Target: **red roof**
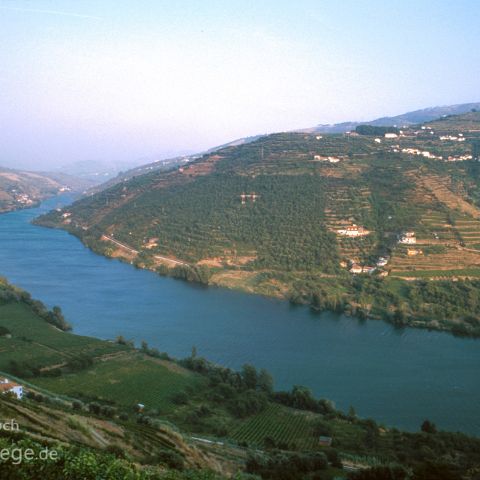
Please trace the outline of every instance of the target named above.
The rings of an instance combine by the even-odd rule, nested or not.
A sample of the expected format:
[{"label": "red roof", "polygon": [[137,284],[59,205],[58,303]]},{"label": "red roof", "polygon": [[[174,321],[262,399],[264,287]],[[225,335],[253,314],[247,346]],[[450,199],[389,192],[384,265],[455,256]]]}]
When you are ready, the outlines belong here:
[{"label": "red roof", "polygon": [[15,387],[20,386],[19,384],[13,382],[9,382],[7,383],[0,383],[0,392],[5,392],[10,390]]}]

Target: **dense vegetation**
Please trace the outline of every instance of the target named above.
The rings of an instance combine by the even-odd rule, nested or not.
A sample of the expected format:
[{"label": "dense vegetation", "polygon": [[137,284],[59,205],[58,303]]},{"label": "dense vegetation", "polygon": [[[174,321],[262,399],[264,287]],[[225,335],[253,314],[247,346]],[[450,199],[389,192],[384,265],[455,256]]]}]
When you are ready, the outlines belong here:
[{"label": "dense vegetation", "polygon": [[[389,127],[365,126],[365,135],[318,135],[299,133],[285,133],[266,136],[247,144],[225,147],[170,172],[155,172],[137,176],[77,202],[67,209],[49,213],[37,221],[44,225],[66,228],[95,250],[109,256],[122,257],[135,265],[187,280],[273,295],[312,305],[317,310],[329,309],[389,320],[399,324],[442,329],[470,335],[479,335],[476,278],[480,277],[480,197],[478,162],[468,155],[476,155],[479,136],[480,112],[472,112],[459,116],[449,116],[426,125],[405,129],[400,137],[376,142],[370,136],[393,130]],[[348,271],[354,264],[373,268],[380,257],[387,257],[388,263],[373,273],[353,277]],[[354,224],[367,229],[369,234],[355,239],[339,234],[338,230]],[[416,248],[398,243],[403,231],[413,231],[416,236]]]},{"label": "dense vegetation", "polygon": [[395,127],[382,126],[364,125],[360,125],[355,128],[356,133],[362,135],[366,135],[383,136],[387,133],[392,133],[399,134],[399,129]]}]

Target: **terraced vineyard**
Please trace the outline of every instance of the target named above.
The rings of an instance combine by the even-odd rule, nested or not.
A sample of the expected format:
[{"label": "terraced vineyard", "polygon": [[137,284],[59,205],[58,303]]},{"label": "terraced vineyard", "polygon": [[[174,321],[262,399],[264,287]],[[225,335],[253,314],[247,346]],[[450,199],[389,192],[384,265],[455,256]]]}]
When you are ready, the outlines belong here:
[{"label": "terraced vineyard", "polygon": [[480,221],[463,212],[438,209],[436,210],[428,210],[423,216],[417,231],[417,242],[414,246],[400,245],[396,246],[391,265],[391,274],[403,277],[419,277],[424,278],[433,277],[478,277],[480,273],[480,251],[479,247],[480,233]]},{"label": "terraced vineyard", "polygon": [[169,412],[173,407],[173,397],[189,388],[193,389],[201,387],[203,379],[171,363],[147,357],[139,353],[131,352],[123,355],[106,359],[97,363],[93,367],[83,371],[53,379],[49,378],[38,378],[33,381],[36,385],[60,394],[90,399],[98,399],[124,406],[132,407],[138,403],[142,403],[150,408],[160,409],[163,413]]},{"label": "terraced vineyard", "polygon": [[[307,450],[314,449],[318,444],[318,439],[315,439],[312,424],[312,420],[308,414],[297,411],[290,410],[282,406],[271,404],[267,409],[260,414],[246,420],[242,424],[231,436],[239,442],[245,442],[250,445],[255,445],[262,446],[266,438],[271,438],[277,443],[282,443],[288,445],[294,445],[299,448]],[[313,413],[309,415],[313,418]]]},{"label": "terraced vineyard", "polygon": [[[52,212],[38,220],[40,224],[68,229],[94,250],[166,274],[189,280],[291,299],[294,303],[307,303],[319,310],[326,308],[393,320],[397,313],[408,324],[417,325],[418,307],[412,309],[410,299],[404,297],[406,289],[389,288],[389,277],[432,279],[478,277],[480,230],[479,162],[474,157],[480,137],[480,112],[472,112],[425,125],[408,127],[395,138],[376,138],[367,134],[317,135],[309,133],[284,133],[265,136],[247,144],[222,148],[170,172],[156,172],[133,178],[74,204],[66,211]],[[397,243],[404,231],[414,231],[417,240],[415,249]],[[368,229],[368,235],[342,235],[337,231],[354,225]],[[139,253],[128,254],[104,239],[106,235],[133,248]],[[476,307],[469,307],[469,313],[453,308],[450,314],[476,316]],[[179,267],[167,259],[185,262]],[[376,296],[369,285],[374,278]],[[406,320],[401,312],[404,307],[409,312]],[[371,276],[351,277],[360,272]],[[480,325],[466,330],[480,331]],[[460,319],[451,317],[452,326]]]}]

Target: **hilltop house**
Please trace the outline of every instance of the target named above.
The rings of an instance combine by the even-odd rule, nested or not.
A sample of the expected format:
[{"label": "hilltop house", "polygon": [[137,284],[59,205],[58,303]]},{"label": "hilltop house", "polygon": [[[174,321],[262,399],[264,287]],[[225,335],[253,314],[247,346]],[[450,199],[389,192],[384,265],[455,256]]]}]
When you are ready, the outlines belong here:
[{"label": "hilltop house", "polygon": [[5,394],[10,393],[16,396],[17,399],[22,399],[23,397],[23,386],[20,385],[14,382],[13,382],[6,378],[5,378],[1,380],[0,381],[0,392],[2,395]]},{"label": "hilltop house", "polygon": [[356,237],[365,236],[369,234],[370,232],[363,227],[360,227],[354,224],[352,224],[352,225],[342,229],[337,230],[337,234],[349,237]]}]

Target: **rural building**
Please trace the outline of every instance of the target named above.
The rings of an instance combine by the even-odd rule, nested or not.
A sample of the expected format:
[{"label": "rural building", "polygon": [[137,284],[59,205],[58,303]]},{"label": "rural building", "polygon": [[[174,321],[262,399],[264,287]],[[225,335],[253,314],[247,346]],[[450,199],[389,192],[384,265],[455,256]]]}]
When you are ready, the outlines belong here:
[{"label": "rural building", "polygon": [[336,163],[340,162],[340,158],[339,157],[327,156],[318,155],[314,155],[314,160],[317,161],[322,161],[332,163]]},{"label": "rural building", "polygon": [[381,143],[381,139],[380,138],[376,138],[373,140],[377,143]]},{"label": "rural building", "polygon": [[15,395],[17,399],[22,399],[23,397],[23,386],[20,385],[14,382],[13,382],[6,378],[0,380],[0,392],[2,395],[8,393]]},{"label": "rural building", "polygon": [[336,232],[340,235],[351,237],[356,237],[368,235],[370,232],[363,227],[360,227],[354,224],[350,225],[343,229],[340,229]]},{"label": "rural building", "polygon": [[353,264],[350,269],[349,272],[353,274],[358,274],[363,272],[363,267],[357,264]]},{"label": "rural building", "polygon": [[151,249],[157,246],[158,246],[158,242],[159,238],[157,237],[153,237],[152,239],[151,237],[145,245],[146,250],[147,249]]},{"label": "rural building", "polygon": [[385,133],[384,137],[388,139],[398,138],[398,135],[395,133]]},{"label": "rural building", "polygon": [[407,248],[407,255],[410,256],[415,256],[423,254],[422,250],[418,249]]},{"label": "rural building", "polygon": [[400,236],[399,243],[406,244],[416,244],[416,240],[415,233],[414,231],[406,231]]},{"label": "rural building", "polygon": [[366,273],[371,274],[375,272],[376,268],[377,267],[369,266],[363,266],[362,269],[362,273]]},{"label": "rural building", "polygon": [[382,267],[388,264],[388,258],[384,257],[380,257],[377,261],[375,266]]}]

